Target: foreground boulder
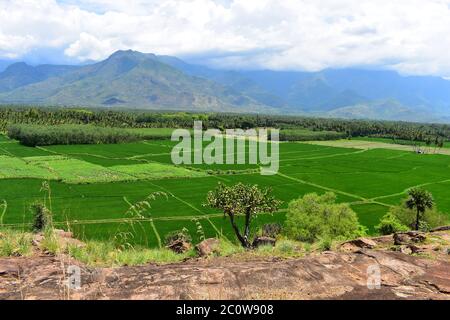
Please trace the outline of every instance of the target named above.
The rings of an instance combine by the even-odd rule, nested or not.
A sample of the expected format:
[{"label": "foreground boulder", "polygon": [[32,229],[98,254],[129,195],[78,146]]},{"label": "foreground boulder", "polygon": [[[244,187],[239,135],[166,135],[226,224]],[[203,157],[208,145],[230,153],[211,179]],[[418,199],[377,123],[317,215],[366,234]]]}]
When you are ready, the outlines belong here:
[{"label": "foreground boulder", "polygon": [[196,245],[196,249],[199,255],[199,256],[204,257],[209,256],[213,254],[221,252],[220,251],[220,242],[218,239],[214,238],[210,238],[205,240]]},{"label": "foreground boulder", "polygon": [[[368,249],[355,253],[330,252],[294,259],[258,258],[251,254],[247,259],[229,257],[223,258],[190,260],[182,263],[163,265],[148,264],[136,267],[104,268],[90,268],[63,256],[52,257],[43,255],[27,258],[0,258],[0,300],[7,299],[186,299],[450,299],[450,260],[446,259],[427,259],[391,251],[380,251]],[[81,289],[67,291],[65,280],[67,276],[67,267],[77,263],[81,269]],[[381,288],[372,290],[368,286],[368,268],[377,264],[381,271]]]},{"label": "foreground boulder", "polygon": [[[89,267],[64,254],[53,256],[40,254],[37,247],[34,256],[0,258],[0,300],[11,299],[156,299],[348,299],[450,299],[450,230],[426,234],[427,242],[395,246],[393,238],[383,237],[382,242],[376,241],[378,245],[372,249],[366,248],[351,252],[333,251],[309,254],[302,258],[259,257],[253,250],[235,256],[206,259],[191,259],[181,263],[158,265],[151,263],[142,266],[109,268],[97,268]],[[81,288],[67,290],[68,267],[79,266],[81,273]],[[369,287],[368,283],[373,284],[373,279],[369,279],[369,272],[374,266],[379,267],[381,284],[378,288]],[[419,254],[411,255],[414,250],[420,250]]]}]

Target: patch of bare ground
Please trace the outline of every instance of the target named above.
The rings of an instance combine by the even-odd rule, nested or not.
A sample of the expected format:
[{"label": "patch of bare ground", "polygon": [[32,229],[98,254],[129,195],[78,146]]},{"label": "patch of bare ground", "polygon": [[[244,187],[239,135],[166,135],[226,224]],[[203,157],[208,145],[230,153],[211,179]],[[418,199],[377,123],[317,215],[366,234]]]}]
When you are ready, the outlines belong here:
[{"label": "patch of bare ground", "polygon": [[[259,257],[253,253],[225,257],[193,259],[181,263],[162,265],[149,264],[135,267],[101,268],[88,267],[65,255],[51,256],[38,251],[31,257],[0,258],[0,299],[450,299],[450,268],[449,249],[450,231],[444,230],[426,234],[409,234],[398,236],[395,245],[393,236],[389,236],[353,241],[342,245],[334,251],[288,259]],[[81,288],[77,290],[69,290],[66,284],[67,278],[67,268],[71,265],[78,265],[81,270]],[[379,288],[368,289],[368,270],[375,265],[380,269],[381,284]],[[405,250],[409,246],[414,246],[415,250]]]}]

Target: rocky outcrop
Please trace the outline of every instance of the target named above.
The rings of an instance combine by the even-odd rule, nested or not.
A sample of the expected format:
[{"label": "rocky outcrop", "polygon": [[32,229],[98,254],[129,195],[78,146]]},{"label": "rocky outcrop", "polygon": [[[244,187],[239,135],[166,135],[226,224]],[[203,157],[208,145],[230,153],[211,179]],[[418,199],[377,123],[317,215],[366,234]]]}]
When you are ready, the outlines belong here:
[{"label": "rocky outcrop", "polygon": [[371,239],[365,238],[359,238],[354,240],[348,241],[342,244],[340,247],[343,251],[353,252],[363,248],[373,249],[377,246],[377,242]]},{"label": "rocky outcrop", "polygon": [[395,233],[393,237],[394,239],[394,244],[397,245],[407,245],[424,242],[426,238],[426,236],[424,232],[414,231],[411,231],[407,232]]},{"label": "rocky outcrop", "polygon": [[[166,265],[147,265],[135,267],[105,268],[89,268],[63,255],[56,257],[41,255],[28,258],[24,257],[4,258],[0,259],[0,299],[450,299],[450,260],[448,254],[449,233],[438,232],[427,238],[427,244],[417,243],[413,244],[422,250],[423,255],[405,254],[396,249],[392,239],[389,245],[384,237],[382,247],[379,243],[374,249],[362,248],[353,252],[325,252],[296,259],[258,258],[253,255],[189,260],[182,263]],[[81,281],[81,288],[77,290],[67,288],[68,268],[74,265],[80,267]],[[379,279],[379,286],[372,286]]]}]

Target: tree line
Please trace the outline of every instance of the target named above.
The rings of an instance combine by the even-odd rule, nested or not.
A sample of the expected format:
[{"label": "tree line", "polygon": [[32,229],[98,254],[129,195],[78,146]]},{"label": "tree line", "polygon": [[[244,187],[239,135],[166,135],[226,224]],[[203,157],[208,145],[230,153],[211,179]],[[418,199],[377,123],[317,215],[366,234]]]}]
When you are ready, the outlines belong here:
[{"label": "tree line", "polygon": [[234,128],[248,129],[262,127],[276,128],[285,130],[302,128],[314,131],[323,131],[338,132],[340,136],[347,137],[371,136],[412,141],[430,142],[434,143],[437,139],[439,144],[450,139],[450,125],[444,124],[436,124],[367,120],[352,120],[283,115],[234,114],[226,113],[208,113],[120,110],[83,109],[67,108],[42,108],[22,106],[3,106],[0,110],[0,131],[5,132],[9,125],[14,124],[54,125],[69,124],[87,124],[104,127],[135,128],[192,128],[193,121],[202,120],[204,129],[213,128],[223,129]]},{"label": "tree line", "polygon": [[81,144],[112,144],[132,142],[149,138],[138,132],[133,132],[129,130],[118,128],[99,127],[88,125],[65,125],[53,126],[31,125],[17,124],[8,126],[8,136],[13,139],[20,141],[21,144],[32,147],[37,146],[58,145]]}]

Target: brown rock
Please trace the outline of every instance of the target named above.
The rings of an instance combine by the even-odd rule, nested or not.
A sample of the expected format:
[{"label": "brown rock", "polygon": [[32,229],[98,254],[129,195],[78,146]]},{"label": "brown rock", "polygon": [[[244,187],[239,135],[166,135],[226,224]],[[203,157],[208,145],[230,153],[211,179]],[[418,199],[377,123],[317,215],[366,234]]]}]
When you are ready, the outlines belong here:
[{"label": "brown rock", "polygon": [[446,231],[450,230],[450,226],[440,226],[442,227],[437,227],[432,229],[431,232]]},{"label": "brown rock", "polygon": [[386,235],[385,236],[381,236],[370,238],[378,245],[392,245],[393,243],[393,235]]},{"label": "brown rock", "polygon": [[[65,254],[54,256],[34,255],[30,257],[8,258],[0,258],[0,300],[13,299],[149,299],[338,299],[378,300],[393,299],[439,299],[448,300],[450,296],[450,261],[447,254],[448,232],[430,236],[426,244],[415,243],[396,247],[398,251],[392,251],[381,248],[359,250],[353,253],[329,252],[320,255],[312,254],[301,258],[279,259],[262,257],[246,252],[242,256],[220,257],[209,259],[191,259],[185,262],[162,265],[148,264],[132,267],[104,268],[91,269]],[[67,268],[75,264],[81,268],[81,289],[67,291],[66,282],[68,274]],[[378,265],[381,271],[381,286],[378,290],[368,288],[368,268]],[[402,254],[400,248],[409,253],[417,249],[424,250],[429,245],[428,253],[433,253],[433,258]],[[437,245],[446,250],[432,251]]]},{"label": "brown rock", "polygon": [[276,239],[268,237],[260,236],[261,237],[256,237],[253,242],[252,246],[256,248],[260,246],[268,245],[273,246],[275,246],[276,240]]},{"label": "brown rock", "polygon": [[34,235],[33,234],[32,245],[38,247],[39,247],[44,238],[44,237],[42,233],[38,233]]},{"label": "brown rock", "polygon": [[393,237],[394,239],[394,244],[397,245],[405,245],[410,244],[419,243],[423,242],[426,238],[426,236],[423,232],[415,231],[408,231],[410,232],[395,233]]},{"label": "brown rock", "polygon": [[205,240],[204,240],[197,245],[196,248],[199,255],[203,257],[208,256],[214,253],[218,253],[220,249],[220,242],[218,239],[214,238],[210,238]]},{"label": "brown rock", "polygon": [[342,245],[350,245],[359,248],[367,248],[371,249],[376,247],[377,245],[378,244],[374,241],[370,239],[366,238],[359,238],[349,241],[346,242]]},{"label": "brown rock", "polygon": [[[5,261],[12,262],[9,274],[14,274],[17,265],[21,266],[20,278],[0,274],[0,299],[187,299],[372,299],[449,299],[450,285],[450,261],[425,259],[396,252],[367,249],[358,253],[340,253],[332,252],[322,255],[291,259],[270,260],[258,258],[243,259],[219,258],[204,260],[191,260],[181,263],[162,265],[147,264],[142,266],[99,269],[94,271],[81,265],[81,289],[69,292],[65,286],[68,266],[74,263],[63,256],[52,257],[44,256],[22,258],[0,258],[0,265],[4,265]],[[380,265],[382,288],[370,290],[367,286],[367,269],[375,264]]]},{"label": "brown rock", "polygon": [[411,255],[409,254],[415,254],[424,252],[425,251],[421,248],[417,246],[410,244],[412,245],[402,245],[399,247],[399,251],[405,254]]},{"label": "brown rock", "polygon": [[73,238],[69,238],[59,237],[58,240],[59,245],[63,248],[67,248],[69,246],[81,247],[85,247],[86,245],[85,243],[77,239]]},{"label": "brown rock", "polygon": [[406,245],[401,245],[398,249],[401,253],[409,255],[413,253],[410,247]]},{"label": "brown rock", "polygon": [[54,232],[55,235],[62,238],[73,238],[73,233],[69,231],[69,232],[63,230],[57,229],[55,229]]},{"label": "brown rock", "polygon": [[181,254],[186,252],[192,248],[191,244],[185,241],[181,240],[176,240],[174,241],[168,245],[167,244],[167,248],[171,250],[176,253]]},{"label": "brown rock", "polygon": [[0,260],[0,276],[4,276],[19,277],[20,273],[20,268],[18,264],[8,260]]}]

